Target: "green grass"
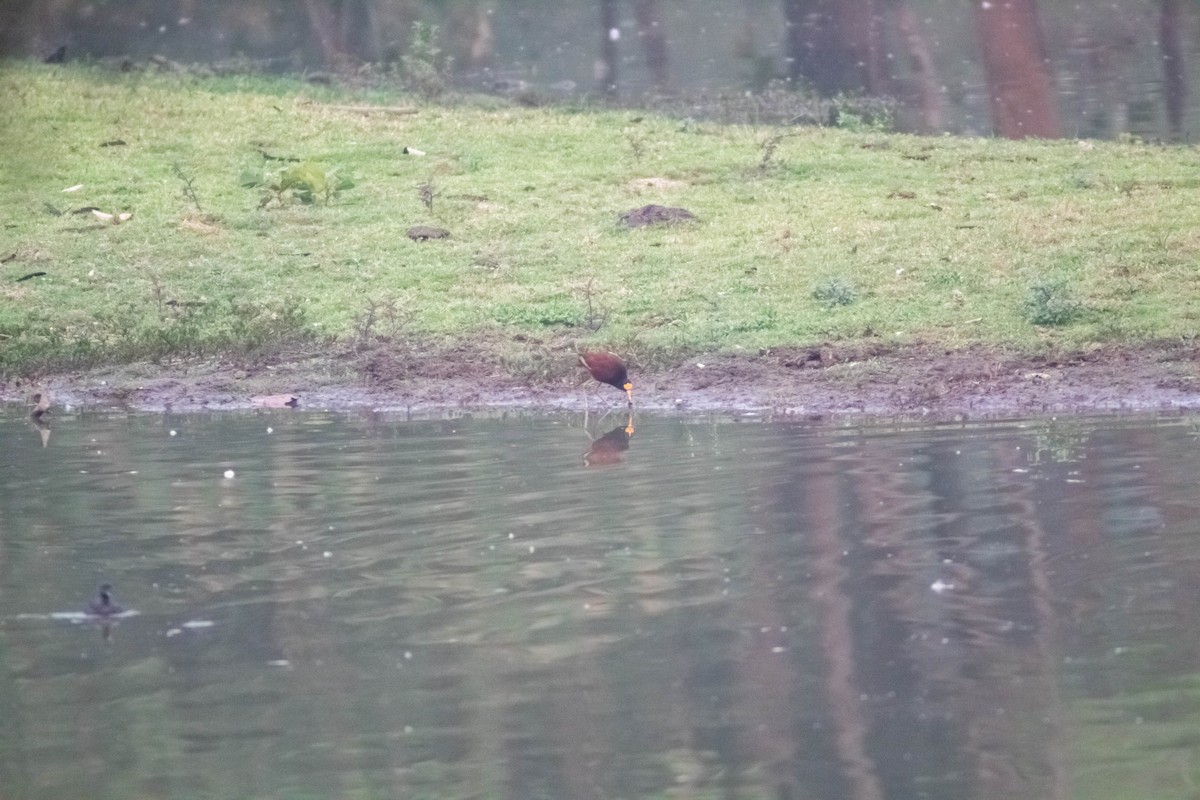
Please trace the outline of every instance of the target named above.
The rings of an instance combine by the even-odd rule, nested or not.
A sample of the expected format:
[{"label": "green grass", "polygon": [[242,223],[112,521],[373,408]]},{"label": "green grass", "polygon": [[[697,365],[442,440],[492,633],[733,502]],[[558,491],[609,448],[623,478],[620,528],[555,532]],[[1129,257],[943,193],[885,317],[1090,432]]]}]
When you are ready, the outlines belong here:
[{"label": "green grass", "polygon": [[[979,342],[1020,347],[1195,338],[1200,330],[1200,155],[1194,149],[1136,143],[1016,142],[811,129],[719,126],[620,110],[511,108],[480,101],[449,108],[375,90],[347,95],[282,79],[193,77],[11,64],[0,66],[0,148],[0,219],[0,375],[137,359],[269,350],[295,342],[348,342],[373,303],[403,308],[402,335],[413,341],[489,340],[517,350],[528,340],[605,344],[661,361],[696,352],[877,338],[901,343],[918,339],[956,347]],[[275,173],[294,162],[264,160],[263,153],[317,164],[355,181],[329,202],[260,204],[264,191],[240,185],[244,172]],[[667,228],[628,230],[617,224],[618,213],[650,202],[687,207],[699,221]],[[1078,306],[1047,324],[1029,309],[1032,286],[1053,286]],[[414,243],[404,233],[415,223],[449,228],[449,240]],[[414,105],[413,115],[366,115],[336,104]],[[135,216],[116,227],[70,211],[84,205]],[[822,301],[822,286],[853,286],[853,303]],[[420,186],[432,188],[432,211],[422,201]],[[669,179],[666,187],[636,184],[646,178]],[[46,276],[15,282],[34,270]]]}]

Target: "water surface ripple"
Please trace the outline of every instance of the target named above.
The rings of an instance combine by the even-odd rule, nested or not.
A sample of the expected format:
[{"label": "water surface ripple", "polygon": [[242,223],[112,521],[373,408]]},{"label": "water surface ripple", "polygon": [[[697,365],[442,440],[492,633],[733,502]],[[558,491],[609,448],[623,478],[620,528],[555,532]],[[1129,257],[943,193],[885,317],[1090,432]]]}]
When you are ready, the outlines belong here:
[{"label": "water surface ripple", "polygon": [[[936,425],[643,417],[625,446],[599,451],[592,441],[626,424],[612,415],[587,431],[578,417],[422,420],[286,411],[214,416],[59,414],[46,445],[18,410],[0,418],[0,785],[6,798],[287,797],[631,798],[635,797],[908,798],[1123,796],[1187,797],[1200,779],[1192,732],[1200,722],[1200,496],[1200,425],[1192,416],[1075,418]],[[81,619],[81,609],[104,580],[136,615],[115,620]]]}]

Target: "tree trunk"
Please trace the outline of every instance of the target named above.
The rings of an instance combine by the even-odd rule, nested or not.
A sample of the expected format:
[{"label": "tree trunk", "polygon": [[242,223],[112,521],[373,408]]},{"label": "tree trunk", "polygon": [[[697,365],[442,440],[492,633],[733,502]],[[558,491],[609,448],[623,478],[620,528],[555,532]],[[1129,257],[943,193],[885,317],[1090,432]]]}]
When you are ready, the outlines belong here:
[{"label": "tree trunk", "polygon": [[381,58],[382,46],[378,34],[378,26],[374,17],[374,9],[375,3],[368,0],[342,0],[337,10],[339,43],[343,52],[354,56],[361,61],[376,61]]},{"label": "tree trunk", "polygon": [[920,112],[921,129],[928,134],[943,130],[945,126],[945,104],[942,90],[939,83],[931,52],[921,28],[919,19],[908,0],[890,0],[895,26],[906,49],[913,78],[915,98],[912,103]]},{"label": "tree trunk", "polygon": [[824,96],[832,96],[840,92],[861,90],[878,95],[889,94],[893,89],[893,79],[883,44],[880,0],[783,0],[789,70],[789,78],[806,82]]},{"label": "tree trunk", "polygon": [[9,2],[0,2],[0,57],[24,57],[28,56],[45,57],[58,45],[63,44],[65,40],[62,18],[65,13],[62,3],[47,3],[34,0],[9,0]]},{"label": "tree trunk", "polygon": [[600,15],[601,37],[600,57],[596,64],[595,76],[599,89],[606,94],[615,95],[617,90],[618,66],[618,46],[619,32],[617,0],[600,0]]},{"label": "tree trunk", "polygon": [[1187,80],[1183,45],[1181,35],[1183,24],[1183,0],[1161,0],[1160,17],[1160,34],[1159,39],[1163,73],[1164,92],[1168,127],[1171,138],[1179,139],[1182,135],[1184,110],[1187,93]]},{"label": "tree trunk", "polygon": [[973,0],[995,133],[1006,138],[1044,137],[1051,138],[1061,136],[1059,117],[1055,102],[1051,69],[1038,23],[1034,0],[991,0],[984,2]]},{"label": "tree trunk", "polygon": [[344,57],[339,32],[340,27],[337,15],[332,7],[323,0],[303,0],[309,21],[310,27],[320,49],[323,60],[328,65],[337,65]]},{"label": "tree trunk", "polygon": [[837,23],[836,29],[850,67],[848,74],[843,76],[843,89],[865,89],[867,93],[874,95],[887,95],[894,92],[893,77],[887,63],[885,49],[882,39],[882,23],[877,0],[839,0],[833,5]]},{"label": "tree trunk", "polygon": [[478,68],[492,65],[495,59],[495,35],[492,23],[492,15],[487,7],[480,5],[475,10],[475,28],[469,51],[471,66]]},{"label": "tree trunk", "polygon": [[635,0],[635,15],[638,27],[638,35],[642,44],[647,69],[655,89],[661,90],[667,87],[669,75],[667,40],[665,23],[658,0]]},{"label": "tree trunk", "polygon": [[836,21],[831,9],[831,0],[783,0],[789,79],[795,82],[806,82],[822,95],[831,96],[837,93],[841,87],[842,60],[837,51],[837,40]]}]

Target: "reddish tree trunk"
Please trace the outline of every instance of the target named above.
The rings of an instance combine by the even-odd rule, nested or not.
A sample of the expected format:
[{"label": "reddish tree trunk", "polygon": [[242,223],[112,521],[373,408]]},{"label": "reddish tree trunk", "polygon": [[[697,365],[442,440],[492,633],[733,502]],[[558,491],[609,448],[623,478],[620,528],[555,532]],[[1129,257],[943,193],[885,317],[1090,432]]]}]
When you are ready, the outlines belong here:
[{"label": "reddish tree trunk", "polygon": [[1179,0],[1162,0],[1160,11],[1160,48],[1163,71],[1163,80],[1167,119],[1170,135],[1174,138],[1178,138],[1182,135],[1184,110],[1187,92],[1184,51],[1181,35],[1183,24],[1183,3]]},{"label": "reddish tree trunk", "polygon": [[1059,117],[1055,102],[1051,69],[1038,23],[1034,0],[973,0],[981,46],[995,133],[1006,138],[1049,137],[1061,136]]},{"label": "reddish tree trunk", "polygon": [[667,87],[669,77],[667,40],[665,23],[658,0],[635,0],[635,15],[638,27],[638,35],[642,44],[646,65],[653,85],[657,90]]}]

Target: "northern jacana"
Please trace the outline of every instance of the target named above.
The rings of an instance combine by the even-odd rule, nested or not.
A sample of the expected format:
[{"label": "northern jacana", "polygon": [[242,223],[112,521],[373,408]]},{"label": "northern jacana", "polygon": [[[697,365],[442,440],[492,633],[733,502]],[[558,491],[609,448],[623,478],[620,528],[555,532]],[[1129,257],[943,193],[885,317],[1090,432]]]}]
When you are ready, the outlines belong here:
[{"label": "northern jacana", "polygon": [[112,588],[110,584],[106,583],[99,586],[97,597],[87,603],[86,613],[93,616],[106,617],[122,614],[124,609],[113,601]]},{"label": "northern jacana", "polygon": [[623,391],[627,394],[629,406],[632,407],[632,384],[629,378],[626,363],[613,353],[592,351],[579,353],[579,361],[596,381],[613,386]]}]

